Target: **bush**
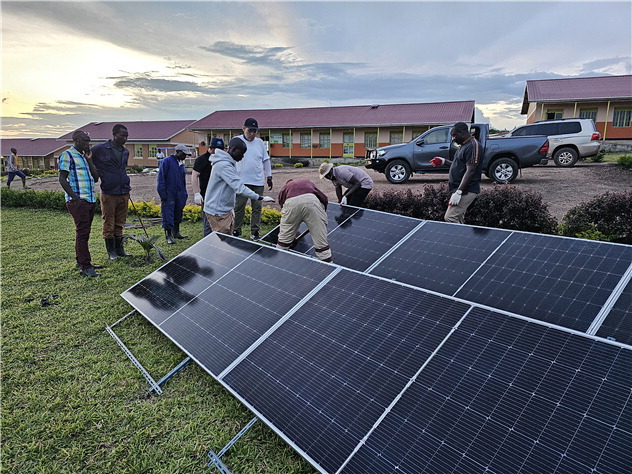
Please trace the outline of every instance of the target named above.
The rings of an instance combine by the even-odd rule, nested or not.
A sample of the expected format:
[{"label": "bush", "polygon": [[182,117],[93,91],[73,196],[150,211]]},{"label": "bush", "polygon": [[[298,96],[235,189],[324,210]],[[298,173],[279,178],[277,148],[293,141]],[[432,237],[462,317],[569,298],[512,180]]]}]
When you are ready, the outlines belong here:
[{"label": "bush", "polygon": [[588,235],[603,237],[598,239],[627,244],[632,244],[632,191],[616,193],[608,192],[589,201],[580,204],[569,211],[562,220],[561,231],[562,235],[584,238]]},{"label": "bush", "polygon": [[619,157],[617,161],[619,165],[628,170],[632,170],[632,155],[624,155]]},{"label": "bush", "polygon": [[144,166],[136,165],[132,166],[128,166],[126,169],[127,174],[134,173],[142,173],[145,168]]},{"label": "bush", "polygon": [[298,158],[292,157],[284,157],[281,162],[294,166],[298,163],[300,163],[305,167],[309,167],[311,162],[307,159],[302,160]]},{"label": "bush", "polygon": [[595,155],[589,158],[592,162],[599,163],[603,162],[605,158],[606,152],[602,150]]},{"label": "bush", "polygon": [[283,166],[283,164],[279,163],[275,163],[273,166],[273,168],[282,168]]},{"label": "bush", "polygon": [[302,168],[304,166],[303,163],[297,162],[299,163],[295,163],[293,166],[296,168]]},{"label": "bush", "polygon": [[[59,210],[66,211],[65,198],[65,193],[62,191],[41,191],[14,189],[3,187],[0,194],[1,204],[4,207],[19,207],[40,209]],[[100,212],[100,203],[97,198],[97,212]]]},{"label": "bush", "polygon": [[[541,194],[530,191],[523,191],[512,186],[501,186],[489,191],[483,191],[466,212],[465,224],[542,233],[556,233],[556,221],[549,213],[547,204],[543,203]],[[403,215],[420,219],[442,221],[448,205],[450,195],[446,184],[436,187],[427,185],[422,193],[414,193],[410,190],[402,191],[388,190],[380,194],[370,193],[365,201],[367,208]]]}]

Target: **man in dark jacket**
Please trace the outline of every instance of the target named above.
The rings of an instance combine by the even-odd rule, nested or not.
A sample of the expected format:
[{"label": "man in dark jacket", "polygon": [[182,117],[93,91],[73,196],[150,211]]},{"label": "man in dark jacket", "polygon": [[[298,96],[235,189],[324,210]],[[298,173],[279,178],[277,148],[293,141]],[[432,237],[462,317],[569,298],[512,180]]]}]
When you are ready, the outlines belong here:
[{"label": "man in dark jacket", "polygon": [[[194,196],[195,205],[204,206],[204,198],[212,170],[212,165],[210,160],[216,149],[224,150],[225,147],[224,142],[221,138],[213,137],[211,141],[209,149],[195,160],[193,167],[191,179]],[[208,236],[211,232],[211,227],[205,213],[202,211],[203,229],[203,236]]]},{"label": "man in dark jacket", "polygon": [[165,236],[168,244],[175,244],[174,238],[183,239],[187,237],[180,234],[180,224],[182,221],[182,213],[187,201],[188,195],[186,188],[186,171],[183,162],[187,155],[191,155],[191,151],[184,144],[178,144],[175,148],[175,154],[169,156],[162,161],[159,168],[157,184],[157,191],[161,200],[161,204],[162,226],[165,231]]},{"label": "man in dark jacket", "polygon": [[128,130],[123,124],[116,124],[112,130],[113,138],[103,143],[92,147],[92,158],[101,180],[101,192],[100,196],[103,228],[102,233],[109,258],[114,261],[119,257],[129,256],[125,251],[123,245],[123,230],[126,224],[131,187],[129,177],[126,172],[129,156],[129,150],[124,146],[128,138]]}]

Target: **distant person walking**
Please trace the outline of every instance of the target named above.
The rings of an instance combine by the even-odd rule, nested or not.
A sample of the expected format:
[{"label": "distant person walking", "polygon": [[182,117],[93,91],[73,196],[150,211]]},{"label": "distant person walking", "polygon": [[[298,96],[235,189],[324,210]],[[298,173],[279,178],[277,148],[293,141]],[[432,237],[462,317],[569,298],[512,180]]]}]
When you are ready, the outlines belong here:
[{"label": "distant person walking", "polygon": [[204,200],[204,211],[210,224],[212,231],[224,233],[229,235],[233,234],[235,219],[234,207],[235,208],[236,195],[242,195],[255,201],[275,202],[272,198],[258,194],[244,184],[237,172],[236,164],[242,160],[247,149],[246,142],[239,137],[234,137],[229,143],[227,152],[218,148],[211,157],[212,169]]},{"label": "distant person walking", "polygon": [[482,171],[482,151],[480,143],[471,135],[468,124],[461,122],[457,122],[450,131],[452,139],[460,146],[452,161],[437,156],[430,161],[434,167],[446,164],[450,164],[448,187],[452,194],[449,200],[448,208],[444,216],[446,222],[463,224],[468,207],[472,204],[480,192],[480,182]]},{"label": "distant person walking", "polygon": [[11,148],[11,154],[8,159],[7,164],[8,177],[7,182],[7,187],[10,188],[11,183],[16,176],[20,177],[23,185],[23,189],[27,189],[26,182],[26,176],[18,167],[19,157],[18,157],[16,148]]},{"label": "distant person walking", "polygon": [[307,226],[313,241],[315,253],[318,259],[327,262],[333,262],[331,250],[328,243],[327,228],[327,217],[326,210],[328,203],[328,197],[321,191],[308,179],[290,179],[278,193],[278,202],[282,209],[279,234],[276,247],[283,249],[290,249],[293,243],[300,224],[304,222]]},{"label": "distant person walking", "polygon": [[119,257],[129,256],[124,249],[124,240],[123,233],[127,218],[131,187],[127,170],[129,151],[125,146],[128,138],[128,130],[123,124],[115,124],[112,130],[113,138],[92,147],[92,157],[101,179],[101,192],[100,196],[102,217],[102,234],[108,255],[111,260],[115,260]]},{"label": "distant person walking", "polygon": [[[335,167],[330,163],[321,163],[319,170],[319,175],[321,179],[326,178],[333,182],[338,200],[342,205],[349,205],[361,207],[366,197],[372,189],[373,185],[373,181],[369,175],[363,170],[355,166],[342,165]],[[348,188],[343,193],[342,187]]]},{"label": "distant person walking", "polygon": [[[270,159],[265,144],[262,139],[256,137],[259,128],[257,120],[253,118],[247,118],[242,128],[243,134],[239,136],[247,145],[247,151],[242,160],[237,165],[237,171],[243,183],[257,195],[263,195],[265,183],[270,191],[273,186]],[[240,237],[245,213],[245,208],[249,199],[245,193],[236,195],[235,212],[234,235]],[[262,205],[261,201],[251,200],[251,220],[250,224],[251,236],[252,240],[259,240],[260,233]]]},{"label": "distant person walking", "polygon": [[[224,142],[221,138],[213,137],[211,141],[209,149],[195,160],[193,167],[191,179],[194,196],[194,203],[199,206],[204,206],[204,198],[210,177],[212,168],[212,164],[210,159],[217,149],[224,150],[225,147]],[[203,236],[209,235],[212,231],[205,213],[202,211],[203,223]]]},{"label": "distant person walking", "polygon": [[96,277],[101,275],[94,270],[102,267],[92,264],[88,243],[96,206],[96,193],[95,184],[99,179],[99,174],[91,159],[90,142],[90,137],[87,132],[79,130],[73,133],[72,137],[74,144],[71,148],[60,155],[59,162],[59,182],[65,193],[66,207],[73,218],[76,232],[75,243],[76,262],[82,276]]},{"label": "distant person walking", "polygon": [[159,168],[157,183],[157,191],[161,200],[161,204],[162,226],[164,230],[166,239],[168,244],[175,244],[174,239],[183,239],[187,237],[180,234],[180,224],[182,221],[182,213],[187,201],[188,195],[186,188],[186,170],[183,162],[187,156],[192,154],[188,147],[182,144],[178,144],[175,148],[175,154],[169,156],[163,160]]}]

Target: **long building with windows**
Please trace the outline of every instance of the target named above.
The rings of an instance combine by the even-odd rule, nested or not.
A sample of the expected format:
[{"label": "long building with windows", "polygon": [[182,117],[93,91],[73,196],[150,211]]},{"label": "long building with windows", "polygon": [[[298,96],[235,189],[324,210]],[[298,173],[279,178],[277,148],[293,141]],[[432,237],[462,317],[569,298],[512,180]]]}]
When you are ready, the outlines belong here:
[{"label": "long building with windows", "polygon": [[259,122],[259,137],[269,144],[270,157],[321,158],[341,157],[346,158],[363,158],[367,148],[407,142],[432,127],[461,121],[474,122],[475,101],[459,101],[454,102],[348,106],[333,107],[216,111],[194,123],[189,127],[196,135],[196,141],[209,143],[212,136],[222,137],[226,143],[233,137],[241,134],[244,121],[251,116]]},{"label": "long building with windows", "polygon": [[604,140],[632,140],[632,74],[622,76],[607,76],[544,80],[529,80],[526,84],[521,113],[527,115],[527,123],[544,120],[567,118],[592,118]]}]

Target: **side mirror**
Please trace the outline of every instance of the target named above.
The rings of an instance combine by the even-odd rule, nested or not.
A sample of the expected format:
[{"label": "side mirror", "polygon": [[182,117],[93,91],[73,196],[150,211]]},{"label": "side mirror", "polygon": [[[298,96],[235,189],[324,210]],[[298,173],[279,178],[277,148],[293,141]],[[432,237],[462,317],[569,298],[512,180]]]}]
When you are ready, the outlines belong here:
[{"label": "side mirror", "polygon": [[422,146],[424,144],[424,140],[422,138],[420,141],[419,139],[416,143],[417,146]]}]

